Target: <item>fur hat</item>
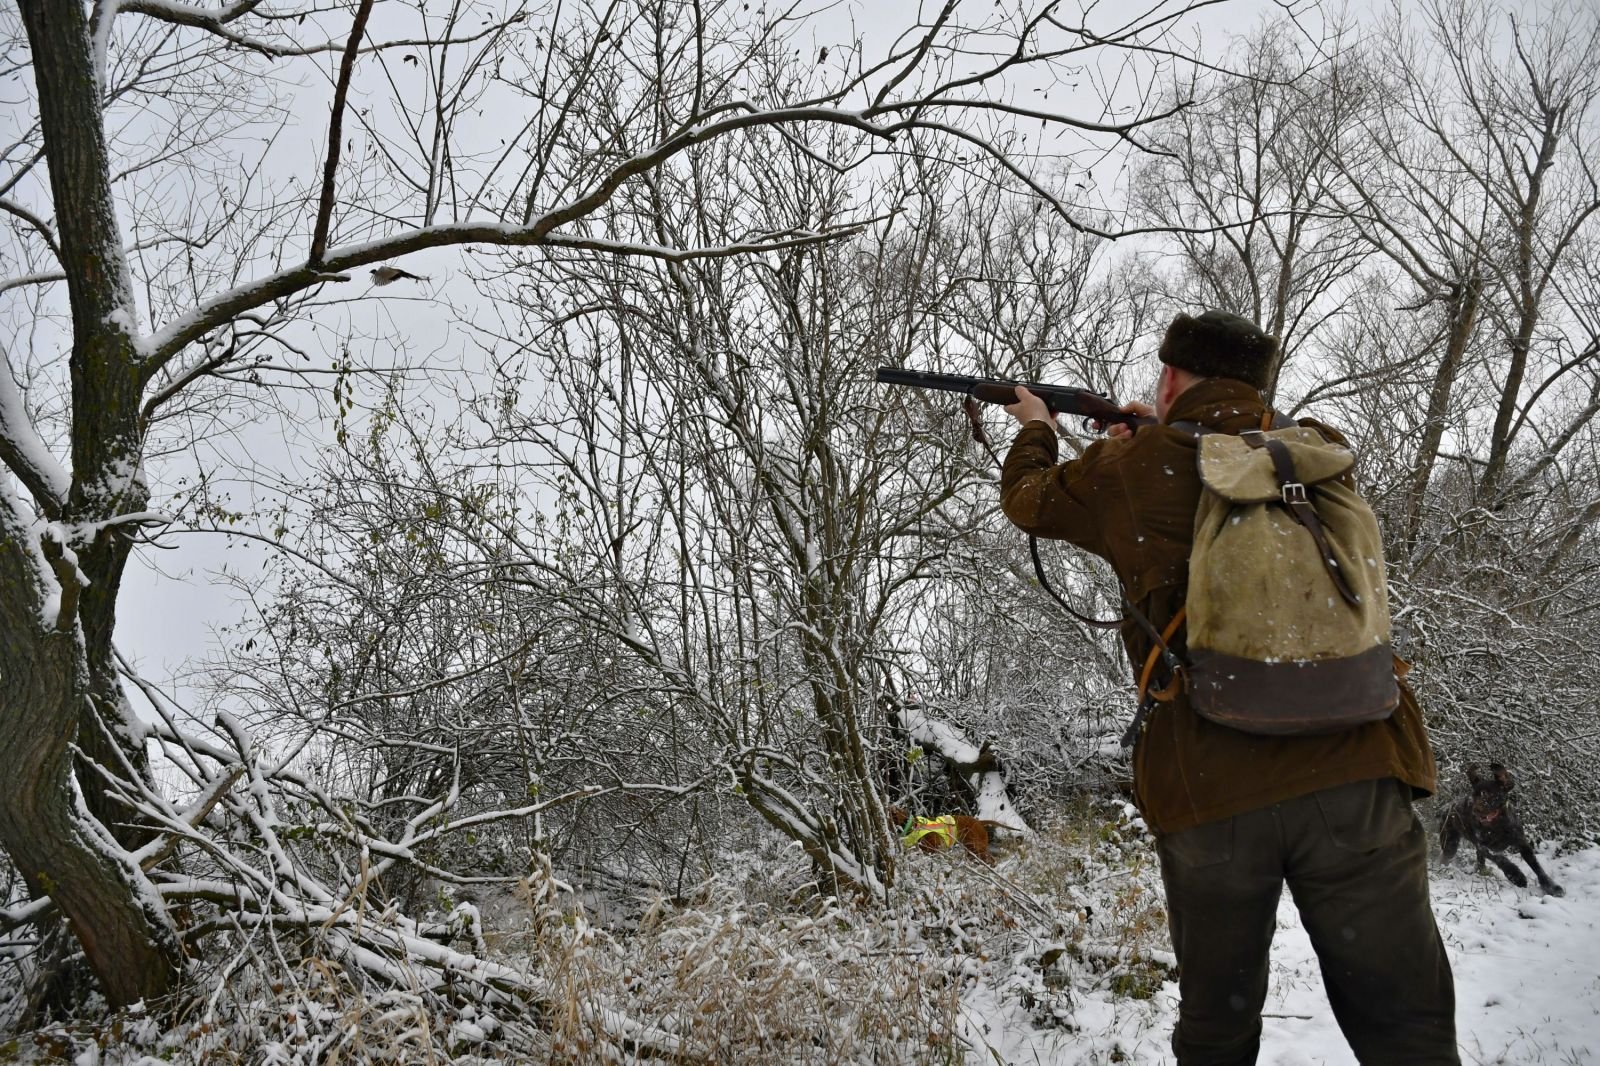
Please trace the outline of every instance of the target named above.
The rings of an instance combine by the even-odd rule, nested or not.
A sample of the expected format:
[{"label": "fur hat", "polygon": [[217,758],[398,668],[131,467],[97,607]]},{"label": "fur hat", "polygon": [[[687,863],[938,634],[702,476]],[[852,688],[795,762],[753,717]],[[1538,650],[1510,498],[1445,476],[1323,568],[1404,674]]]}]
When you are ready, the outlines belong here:
[{"label": "fur hat", "polygon": [[1195,317],[1180,312],[1169,326],[1158,352],[1159,361],[1204,377],[1222,377],[1243,381],[1258,389],[1266,388],[1272,363],[1277,351],[1277,339],[1265,333],[1249,319],[1220,310],[1208,310]]}]

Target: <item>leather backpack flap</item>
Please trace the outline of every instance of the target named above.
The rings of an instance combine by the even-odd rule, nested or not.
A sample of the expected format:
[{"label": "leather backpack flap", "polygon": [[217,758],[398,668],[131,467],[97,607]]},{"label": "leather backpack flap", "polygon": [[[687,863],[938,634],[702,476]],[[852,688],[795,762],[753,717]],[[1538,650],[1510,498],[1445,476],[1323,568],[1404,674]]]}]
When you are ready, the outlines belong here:
[{"label": "leather backpack flap", "polygon": [[1294,484],[1303,485],[1353,602],[1346,602],[1325,564],[1320,544],[1284,502],[1283,480],[1267,450],[1231,436],[1207,436],[1200,441],[1200,473],[1206,488],[1197,513],[1187,599],[1191,697],[1201,715],[1252,732],[1287,733],[1326,731],[1388,716],[1397,701],[1389,643],[1390,632],[1381,533],[1370,508],[1343,478],[1355,461],[1348,449],[1327,442],[1314,430],[1296,428],[1266,434],[1284,442],[1293,458]]}]

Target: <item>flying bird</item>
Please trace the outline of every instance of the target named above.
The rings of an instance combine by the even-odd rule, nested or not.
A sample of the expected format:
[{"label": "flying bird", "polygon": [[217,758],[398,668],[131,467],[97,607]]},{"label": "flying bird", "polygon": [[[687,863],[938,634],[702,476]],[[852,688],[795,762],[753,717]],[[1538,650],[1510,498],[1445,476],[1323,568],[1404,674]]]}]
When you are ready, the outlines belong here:
[{"label": "flying bird", "polygon": [[412,280],[420,282],[428,282],[429,278],[417,275],[392,266],[384,265],[371,270],[372,283],[376,286],[384,286],[400,280]]}]

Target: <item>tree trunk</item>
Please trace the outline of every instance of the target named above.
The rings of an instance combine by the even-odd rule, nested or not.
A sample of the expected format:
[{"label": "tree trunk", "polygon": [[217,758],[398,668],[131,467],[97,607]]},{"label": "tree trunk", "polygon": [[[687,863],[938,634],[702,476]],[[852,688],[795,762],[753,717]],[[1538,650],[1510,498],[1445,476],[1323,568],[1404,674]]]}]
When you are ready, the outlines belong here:
[{"label": "tree trunk", "polygon": [[1446,419],[1454,385],[1461,372],[1467,348],[1475,329],[1482,289],[1481,279],[1474,273],[1459,284],[1449,303],[1450,319],[1445,340],[1445,353],[1435,373],[1423,426],[1423,436],[1414,462],[1406,503],[1407,512],[1404,539],[1405,553],[1408,557],[1414,552],[1420,536],[1427,491],[1446,426]]},{"label": "tree trunk", "polygon": [[[14,495],[0,501],[0,678],[0,736],[0,778],[7,786],[0,794],[0,842],[36,898],[49,895],[67,918],[109,1000],[117,1006],[170,992],[178,977],[182,956],[175,933],[155,891],[128,854],[89,813],[76,786],[69,747],[77,732],[79,710],[87,702],[90,679],[80,628],[69,617],[71,595],[56,596]],[[62,625],[49,626],[52,611],[61,611]]]},{"label": "tree trunk", "polygon": [[1517,334],[1510,341],[1511,353],[1491,433],[1491,448],[1481,488],[1482,498],[1487,505],[1493,506],[1506,470],[1512,444],[1512,426],[1526,373],[1538,312],[1525,306]]},{"label": "tree trunk", "polygon": [[1491,450],[1482,486],[1484,497],[1491,505],[1505,472],[1512,443],[1512,430],[1536,327],[1538,323],[1543,285],[1535,286],[1534,279],[1544,178],[1554,164],[1560,142],[1567,103],[1544,104],[1538,85],[1533,85],[1534,97],[1542,106],[1539,150],[1534,166],[1526,171],[1527,185],[1516,220],[1515,277],[1511,295],[1518,314],[1518,328],[1509,343],[1510,356],[1505,383],[1502,387],[1491,437]]},{"label": "tree trunk", "polygon": [[89,767],[80,782],[74,775],[71,744],[116,769],[143,756],[130,732],[112,658],[116,598],[130,543],[126,532],[101,523],[145,508],[148,495],[140,475],[144,430],[139,404],[146,380],[135,342],[136,312],[112,194],[94,46],[83,3],[24,0],[19,4],[31,49],[60,246],[72,314],[72,485],[67,499],[47,501],[63,520],[54,538],[76,555],[45,560],[40,533],[14,495],[0,502],[0,735],[0,777],[8,786],[0,798],[0,840],[35,896],[50,895],[67,918],[109,1000],[118,1006],[171,991],[179,975],[182,957],[177,936],[152,885],[106,826],[130,820],[130,812],[111,801]]}]

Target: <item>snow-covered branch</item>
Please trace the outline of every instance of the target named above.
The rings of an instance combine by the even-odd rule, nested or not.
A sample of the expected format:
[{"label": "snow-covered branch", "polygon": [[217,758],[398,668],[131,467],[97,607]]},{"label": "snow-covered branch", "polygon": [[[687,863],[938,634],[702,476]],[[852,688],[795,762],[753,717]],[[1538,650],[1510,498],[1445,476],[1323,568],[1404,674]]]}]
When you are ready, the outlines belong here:
[{"label": "snow-covered branch", "polygon": [[71,482],[65,467],[53,456],[39,435],[24,405],[22,397],[8,366],[0,366],[0,461],[29,491],[47,518],[57,518],[66,502]]}]

